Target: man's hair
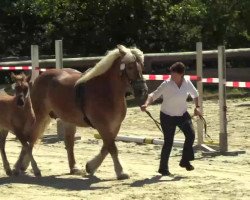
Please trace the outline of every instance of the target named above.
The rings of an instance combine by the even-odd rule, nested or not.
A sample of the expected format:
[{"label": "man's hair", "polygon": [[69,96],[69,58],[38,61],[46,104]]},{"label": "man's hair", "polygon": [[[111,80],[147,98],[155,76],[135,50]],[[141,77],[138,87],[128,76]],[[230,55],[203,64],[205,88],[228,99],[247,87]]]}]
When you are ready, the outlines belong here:
[{"label": "man's hair", "polygon": [[186,67],[185,66],[182,62],[177,62],[173,64],[170,68],[170,72],[175,72],[179,74],[184,74],[185,72]]}]

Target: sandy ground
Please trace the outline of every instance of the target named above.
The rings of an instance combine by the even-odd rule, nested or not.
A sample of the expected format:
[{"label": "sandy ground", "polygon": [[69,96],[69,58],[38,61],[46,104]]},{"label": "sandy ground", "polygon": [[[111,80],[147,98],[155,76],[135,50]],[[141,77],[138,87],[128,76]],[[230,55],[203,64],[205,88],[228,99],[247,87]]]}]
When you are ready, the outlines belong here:
[{"label": "sandy ground", "polygon": [[[205,199],[226,199],[224,200],[250,199],[250,137],[249,133],[250,127],[250,98],[240,99],[228,100],[228,120],[229,150],[245,150],[246,154],[240,154],[237,156],[226,156],[206,157],[202,156],[201,151],[196,151],[196,159],[193,163],[195,167],[194,171],[188,172],[178,166],[181,153],[181,148],[174,147],[170,159],[170,170],[174,176],[168,177],[161,177],[157,172],[161,147],[160,145],[117,142],[120,155],[125,171],[129,173],[130,179],[120,181],[116,179],[111,158],[109,155],[94,176],[69,175],[66,153],[63,142],[51,142],[47,141],[38,143],[34,150],[34,156],[42,172],[42,177],[38,178],[33,175],[30,166],[26,174],[16,177],[10,177],[6,176],[0,160],[0,200],[4,199],[8,200],[13,199],[17,200],[36,199],[58,199],[62,200],[67,199],[92,199],[96,200],[103,199],[188,199],[196,200]],[[129,108],[125,121],[121,128],[120,135],[124,135],[143,136],[151,138],[162,138],[162,134],[157,129],[155,125],[150,118],[149,118],[137,108]],[[86,162],[99,152],[102,142],[93,137],[95,130],[91,129],[81,129],[79,128],[77,132],[82,138],[76,141],[75,149],[75,153],[78,165],[83,168]],[[219,129],[218,104],[217,100],[204,101],[204,115],[208,124],[208,132],[211,136],[213,140],[218,142]],[[19,141],[15,141],[14,135],[9,134],[6,149],[12,167],[18,156],[20,149]],[[54,120],[46,131],[46,137],[52,137],[56,132],[56,123]],[[160,105],[155,105],[148,108],[152,115],[158,118]],[[182,133],[178,132],[175,138],[183,138]],[[192,103],[190,103],[190,110],[191,112]]]}]

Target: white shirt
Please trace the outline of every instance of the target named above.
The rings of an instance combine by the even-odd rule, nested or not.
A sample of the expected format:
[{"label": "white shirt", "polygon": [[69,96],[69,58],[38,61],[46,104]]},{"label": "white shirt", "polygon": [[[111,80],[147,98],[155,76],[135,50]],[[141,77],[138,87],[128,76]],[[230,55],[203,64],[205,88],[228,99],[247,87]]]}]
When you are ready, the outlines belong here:
[{"label": "white shirt", "polygon": [[193,99],[197,97],[198,97],[198,92],[190,80],[186,80],[184,77],[181,87],[179,88],[175,82],[171,79],[165,81],[153,92],[149,95],[153,98],[153,102],[161,96],[163,97],[163,101],[161,105],[161,112],[171,116],[182,116],[187,110],[187,98],[189,94],[190,94]]}]

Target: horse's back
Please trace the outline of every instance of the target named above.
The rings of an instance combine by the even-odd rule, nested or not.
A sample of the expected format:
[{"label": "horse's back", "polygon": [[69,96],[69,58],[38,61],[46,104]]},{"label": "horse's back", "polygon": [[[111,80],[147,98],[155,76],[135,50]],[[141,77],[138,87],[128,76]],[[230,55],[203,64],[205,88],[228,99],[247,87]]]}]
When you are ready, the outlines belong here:
[{"label": "horse's back", "polygon": [[33,86],[32,90],[32,94],[33,102],[35,102],[34,109],[38,111],[36,113],[43,112],[51,115],[52,112],[54,118],[60,118],[67,122],[71,122],[79,126],[83,125],[82,115],[81,110],[77,107],[75,97],[75,83],[82,74],[76,70],[72,69],[53,69],[48,71],[47,71],[39,76],[36,80]]}]

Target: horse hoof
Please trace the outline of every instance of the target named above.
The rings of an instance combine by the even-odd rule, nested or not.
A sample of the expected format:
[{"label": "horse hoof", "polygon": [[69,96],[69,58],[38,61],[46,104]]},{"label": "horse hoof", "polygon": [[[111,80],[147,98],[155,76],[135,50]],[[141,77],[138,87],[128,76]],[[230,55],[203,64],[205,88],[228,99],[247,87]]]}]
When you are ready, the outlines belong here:
[{"label": "horse hoof", "polygon": [[74,168],[70,170],[70,174],[75,175],[85,175],[85,174],[83,170],[79,170],[78,168]]},{"label": "horse hoof", "polygon": [[37,177],[41,177],[42,176],[40,171],[36,172],[33,174]]},{"label": "horse hoof", "polygon": [[87,173],[91,175],[94,175],[95,171],[94,170],[90,168],[89,164],[87,163],[85,167]]},{"label": "horse hoof", "polygon": [[12,176],[12,171],[10,170],[6,170],[6,175],[8,176]]},{"label": "horse hoof", "polygon": [[128,174],[124,173],[123,173],[117,177],[118,180],[122,180],[129,179],[130,178]]},{"label": "horse hoof", "polygon": [[20,172],[19,170],[14,169],[13,168],[12,173],[14,176],[19,176]]}]

